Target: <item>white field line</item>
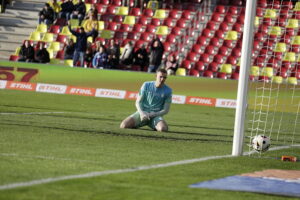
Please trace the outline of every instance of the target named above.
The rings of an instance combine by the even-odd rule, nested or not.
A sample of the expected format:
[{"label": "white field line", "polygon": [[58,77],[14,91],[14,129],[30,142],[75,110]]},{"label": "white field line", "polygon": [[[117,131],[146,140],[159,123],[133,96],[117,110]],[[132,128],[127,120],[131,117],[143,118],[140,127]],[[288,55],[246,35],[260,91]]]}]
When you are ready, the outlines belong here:
[{"label": "white field line", "polygon": [[[212,156],[194,159],[178,161],[160,164],[151,165],[145,166],[139,166],[134,168],[120,169],[103,171],[99,171],[82,174],[72,175],[57,177],[34,180],[26,182],[10,183],[12,184],[2,185],[0,186],[0,190],[15,189],[13,188],[26,187],[36,185],[61,181],[74,179],[85,178],[96,177],[105,175],[116,174],[126,173],[146,170],[153,169],[162,168],[180,165],[189,164],[206,161],[233,157],[232,155],[223,155],[221,156]],[[270,148],[269,151],[271,151],[283,149],[287,149],[291,147],[300,147],[300,145],[294,145],[290,146],[286,146]],[[247,152],[243,154],[245,155],[249,155],[255,153],[251,151],[252,152]]]},{"label": "white field line", "polygon": [[100,162],[89,160],[72,159],[70,158],[61,158],[49,156],[32,155],[22,155],[14,153],[0,153],[0,156],[13,157],[27,158],[31,159],[31,158],[35,159],[35,158],[39,159],[54,160],[69,161],[92,163],[99,164]]},{"label": "white field line", "polygon": [[32,115],[39,114],[37,115],[48,114],[61,114],[66,112],[30,112],[28,113],[0,113],[0,115]]}]

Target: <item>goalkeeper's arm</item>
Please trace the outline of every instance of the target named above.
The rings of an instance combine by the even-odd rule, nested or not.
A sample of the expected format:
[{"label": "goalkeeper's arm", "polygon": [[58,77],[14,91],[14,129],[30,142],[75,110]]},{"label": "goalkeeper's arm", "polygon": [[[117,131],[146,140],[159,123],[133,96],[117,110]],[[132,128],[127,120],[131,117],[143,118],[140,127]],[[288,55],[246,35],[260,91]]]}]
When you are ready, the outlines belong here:
[{"label": "goalkeeper's arm", "polygon": [[168,113],[170,108],[171,103],[166,103],[165,102],[164,107],[161,111],[155,112],[151,112],[149,115],[150,119],[151,118],[158,116],[162,116]]},{"label": "goalkeeper's arm", "polygon": [[135,104],[137,109],[140,114],[141,121],[148,120],[150,119],[149,113],[142,110],[141,103],[143,96],[138,95],[137,99]]}]

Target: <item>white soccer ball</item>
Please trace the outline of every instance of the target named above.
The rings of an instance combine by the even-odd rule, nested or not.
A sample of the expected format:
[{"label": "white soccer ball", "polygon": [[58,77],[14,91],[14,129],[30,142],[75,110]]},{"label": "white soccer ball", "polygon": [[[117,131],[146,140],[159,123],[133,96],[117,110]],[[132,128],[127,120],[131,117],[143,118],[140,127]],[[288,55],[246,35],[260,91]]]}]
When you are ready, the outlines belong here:
[{"label": "white soccer ball", "polygon": [[259,152],[263,152],[268,150],[271,144],[270,139],[268,136],[262,135],[257,135],[253,138],[252,143],[252,148],[255,150]]}]

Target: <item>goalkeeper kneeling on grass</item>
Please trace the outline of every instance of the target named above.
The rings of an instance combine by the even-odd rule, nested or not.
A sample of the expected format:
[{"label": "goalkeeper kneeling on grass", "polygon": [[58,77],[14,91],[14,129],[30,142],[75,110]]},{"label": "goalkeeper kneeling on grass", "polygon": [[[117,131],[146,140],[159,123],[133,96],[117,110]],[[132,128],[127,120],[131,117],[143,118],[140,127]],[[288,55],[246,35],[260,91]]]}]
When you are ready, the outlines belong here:
[{"label": "goalkeeper kneeling on grass", "polygon": [[159,69],[156,74],[156,80],[154,81],[145,82],[140,89],[136,103],[137,112],[131,115],[121,122],[120,128],[138,128],[147,125],[154,130],[160,131],[160,132],[164,131],[168,131],[168,126],[162,117],[164,115],[168,113],[172,99],[172,89],[165,85],[165,82],[167,78],[167,71],[164,69]]}]

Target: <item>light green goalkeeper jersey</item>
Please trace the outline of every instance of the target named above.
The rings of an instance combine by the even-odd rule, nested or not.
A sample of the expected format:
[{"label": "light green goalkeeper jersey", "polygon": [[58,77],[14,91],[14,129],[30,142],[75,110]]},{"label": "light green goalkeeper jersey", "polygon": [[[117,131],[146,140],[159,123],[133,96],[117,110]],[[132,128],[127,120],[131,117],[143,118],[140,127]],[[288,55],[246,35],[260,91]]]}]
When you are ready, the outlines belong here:
[{"label": "light green goalkeeper jersey", "polygon": [[149,82],[145,82],[142,86],[139,92],[139,96],[141,97],[140,106],[143,111],[148,112],[157,112],[163,110],[165,103],[171,103],[172,101],[172,89],[168,87],[165,83],[162,87],[158,88],[155,85],[155,81],[151,81]]}]

